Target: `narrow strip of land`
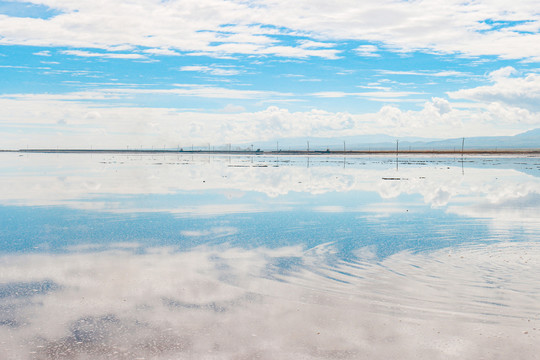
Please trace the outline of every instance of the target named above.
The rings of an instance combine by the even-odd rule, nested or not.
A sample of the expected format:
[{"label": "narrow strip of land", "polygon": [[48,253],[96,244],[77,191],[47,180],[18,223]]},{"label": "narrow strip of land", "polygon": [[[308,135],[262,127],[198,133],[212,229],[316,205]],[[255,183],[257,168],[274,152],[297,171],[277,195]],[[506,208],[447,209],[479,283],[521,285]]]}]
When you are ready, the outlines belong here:
[{"label": "narrow strip of land", "polygon": [[274,156],[309,155],[337,155],[341,156],[356,155],[532,155],[540,155],[540,149],[471,149],[462,151],[450,150],[349,150],[345,151],[339,150],[336,151],[332,150],[321,151],[311,150],[294,150],[266,151],[258,150],[254,151],[248,150],[188,150],[166,149],[154,150],[136,149],[21,149],[17,150],[0,150],[0,152],[35,153],[100,153],[123,154],[203,154],[226,155],[270,155]]}]

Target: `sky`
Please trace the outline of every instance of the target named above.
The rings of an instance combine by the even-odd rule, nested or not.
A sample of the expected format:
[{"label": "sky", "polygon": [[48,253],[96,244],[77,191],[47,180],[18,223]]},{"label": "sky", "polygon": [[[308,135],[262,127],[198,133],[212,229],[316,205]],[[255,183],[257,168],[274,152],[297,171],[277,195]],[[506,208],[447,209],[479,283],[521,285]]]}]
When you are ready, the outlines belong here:
[{"label": "sky", "polygon": [[342,138],[361,135],[384,134],[397,138],[411,137],[442,138],[517,134],[540,126],[540,8],[537,0],[521,0],[511,3],[501,0],[362,1],[276,0],[101,0],[40,0],[32,1],[0,1],[0,149],[45,148],[152,148],[200,147],[245,144],[293,138]]}]

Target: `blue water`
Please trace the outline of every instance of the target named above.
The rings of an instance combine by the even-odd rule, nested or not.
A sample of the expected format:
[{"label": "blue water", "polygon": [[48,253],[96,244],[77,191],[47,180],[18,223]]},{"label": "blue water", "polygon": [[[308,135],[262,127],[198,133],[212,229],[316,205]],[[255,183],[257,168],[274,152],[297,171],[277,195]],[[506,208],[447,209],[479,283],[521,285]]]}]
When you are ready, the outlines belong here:
[{"label": "blue water", "polygon": [[[32,154],[0,153],[0,335],[3,358],[16,359],[79,358],[213,358],[389,358],[400,354],[400,358],[476,358],[492,348],[491,355],[520,353],[526,359],[537,349],[540,324],[540,286],[535,276],[540,268],[540,159],[536,157],[410,157],[303,157],[76,154]],[[500,337],[511,339],[501,347]]]},{"label": "blue water", "polygon": [[[429,181],[429,175],[423,174],[424,169],[442,173],[451,168],[459,183],[455,190],[468,185],[464,181],[484,171],[488,175],[477,186],[486,186],[498,180],[497,170],[516,186],[527,179],[534,182],[532,190],[537,190],[540,160],[536,158],[467,158],[462,163],[460,158],[413,158],[399,159],[402,170],[395,170],[396,158],[339,158],[257,157],[253,158],[197,157],[116,157],[113,163],[110,155],[28,155],[24,162],[10,154],[2,154],[11,161],[4,162],[4,191],[10,193],[9,199],[1,200],[0,212],[2,237],[0,247],[1,252],[39,252],[44,245],[51,252],[63,252],[70,246],[84,244],[106,244],[110,242],[137,242],[144,246],[174,246],[184,250],[201,244],[225,242],[247,248],[260,246],[277,247],[299,244],[310,247],[330,241],[334,242],[344,257],[350,256],[349,250],[363,246],[376,245],[381,258],[403,250],[422,251],[473,242],[497,241],[501,235],[490,229],[491,218],[465,216],[447,211],[455,202],[461,206],[473,205],[483,199],[474,199],[472,204],[462,204],[472,196],[489,196],[489,193],[458,195],[442,206],[435,206],[413,191],[406,190],[391,198],[384,198],[374,189],[368,192],[369,181],[397,186],[412,180]],[[294,178],[308,170],[310,182],[320,168],[326,177],[343,178],[350,183],[343,189],[333,189],[331,182],[321,189],[310,185],[293,187],[276,196],[265,193],[266,188],[244,190],[241,184],[230,183],[224,174],[220,183],[194,189],[183,189],[181,180],[170,188],[168,177],[165,192],[155,184],[159,179],[148,181],[134,176],[129,183],[136,185],[131,194],[122,183],[122,176],[131,176],[137,167],[144,169],[144,176],[152,174],[155,167],[177,167],[182,174],[189,166],[233,174],[243,165],[252,173],[268,165],[278,173],[278,180],[301,184],[306,177]],[[201,231],[220,226],[235,227],[234,234],[218,234],[194,237],[181,235],[183,230]],[[528,240],[532,234],[516,222],[509,240]],[[363,175],[363,169],[375,171],[359,181],[368,182],[362,189],[355,188],[355,174]],[[25,182],[20,199],[10,191],[10,182]],[[55,182],[54,189],[81,187],[72,194],[49,192],[46,187]],[[194,183],[205,182],[203,173],[197,173],[189,179]],[[95,210],[79,209],[82,202],[92,209],[92,203],[106,204]],[[37,188],[37,198],[27,198],[27,188]],[[102,181],[108,185],[93,191],[87,183],[98,184]],[[238,207],[214,213],[211,206]],[[53,158],[55,165],[43,166],[43,157]],[[114,174],[126,167],[126,173],[116,179]],[[196,211],[195,207],[208,207],[207,213]],[[537,192],[531,191],[524,197],[540,196]],[[385,206],[400,207],[385,213]],[[229,196],[233,191],[241,192],[241,196]],[[81,174],[81,159],[86,162]],[[101,169],[104,162],[113,165]],[[419,179],[409,179],[411,172]],[[475,170],[474,174],[468,174],[470,168]],[[186,207],[184,213],[175,211]],[[106,177],[99,179],[104,170]],[[525,198],[517,193],[516,199]],[[441,228],[453,231],[440,232]]]}]

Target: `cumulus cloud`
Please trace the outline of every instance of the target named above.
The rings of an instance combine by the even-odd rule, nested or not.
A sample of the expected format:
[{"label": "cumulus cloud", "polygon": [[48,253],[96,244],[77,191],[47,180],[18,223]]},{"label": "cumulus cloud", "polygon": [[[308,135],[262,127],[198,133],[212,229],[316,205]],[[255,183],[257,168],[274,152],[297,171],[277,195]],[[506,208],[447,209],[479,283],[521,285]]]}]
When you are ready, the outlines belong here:
[{"label": "cumulus cloud", "polygon": [[497,103],[506,106],[516,108],[522,108],[529,111],[540,111],[540,75],[533,73],[526,74],[521,77],[517,77],[518,71],[512,67],[505,67],[490,73],[487,77],[493,84],[468,89],[464,89],[448,93],[448,96],[453,99],[461,99],[470,100],[483,103]]},{"label": "cumulus cloud", "polygon": [[426,103],[426,107],[434,106],[432,107],[437,110],[438,113],[442,115],[448,113],[452,110],[450,103],[445,99],[439,98],[432,98],[432,99],[431,103]]},{"label": "cumulus cloud", "polygon": [[[231,88],[188,84],[177,84],[171,88],[112,87],[98,90],[60,94],[7,94],[0,96],[2,111],[0,122],[5,125],[2,131],[6,140],[3,146],[10,148],[23,148],[27,145],[38,147],[55,147],[59,144],[66,147],[91,146],[97,147],[156,146],[177,146],[181,139],[190,139],[190,143],[201,144],[241,143],[293,137],[336,137],[383,133],[395,136],[417,136],[446,138],[489,134],[494,135],[511,135],[540,125],[540,113],[533,111],[535,104],[528,107],[509,106],[503,102],[492,102],[476,108],[438,98],[425,102],[420,110],[403,110],[393,105],[383,105],[377,113],[357,114],[346,112],[333,112],[316,109],[305,111],[291,111],[284,107],[270,106],[260,111],[246,111],[236,104],[210,112],[201,112],[171,108],[148,108],[137,106],[137,98],[152,95],[163,95],[181,98],[222,99],[239,101],[253,99],[263,102],[295,101],[293,94],[268,91],[235,89]],[[374,91],[353,93],[337,92],[327,92],[311,94],[318,97],[337,97],[354,96],[391,102],[402,99],[407,100],[411,92]],[[28,129],[46,126],[49,132],[38,135]],[[516,78],[506,80],[531,86],[526,79]],[[467,95],[482,88],[462,91]],[[536,98],[534,94],[529,94],[529,104]],[[64,131],[69,131],[70,137],[59,136]],[[100,117],[86,115],[99,112]],[[24,131],[24,136],[12,135]],[[535,81],[537,75],[528,75]],[[499,88],[497,82],[492,88]],[[61,125],[68,118],[68,124]],[[115,101],[121,104],[110,105]]]},{"label": "cumulus cloud", "polygon": [[500,80],[501,79],[508,78],[519,73],[515,68],[511,66],[507,66],[491,72],[488,74],[488,78],[494,81]]},{"label": "cumulus cloud", "polygon": [[[375,118],[380,131],[397,135],[402,134],[410,136],[417,136],[447,138],[468,136],[505,135],[513,135],[521,131],[512,129],[520,129],[527,130],[540,126],[540,112],[531,111],[526,108],[536,109],[534,104],[522,107],[498,102],[483,104],[477,107],[472,107],[465,103],[452,103],[442,98],[434,98],[430,101],[426,102],[420,111],[404,111],[397,107],[389,105],[385,105],[376,113]],[[455,98],[458,94],[452,93],[450,97]]]}]

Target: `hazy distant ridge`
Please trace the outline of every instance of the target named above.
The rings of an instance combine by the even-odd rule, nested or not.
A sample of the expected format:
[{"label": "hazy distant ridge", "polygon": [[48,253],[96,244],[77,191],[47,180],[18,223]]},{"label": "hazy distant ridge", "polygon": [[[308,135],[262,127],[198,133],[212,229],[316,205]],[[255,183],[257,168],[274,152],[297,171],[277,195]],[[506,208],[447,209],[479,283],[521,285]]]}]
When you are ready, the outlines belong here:
[{"label": "hazy distant ridge", "polygon": [[[279,148],[281,150],[306,150],[309,142],[310,150],[377,150],[385,150],[396,149],[396,141],[399,140],[399,150],[454,150],[452,149],[461,150],[463,138],[455,138],[442,140],[408,137],[400,138],[378,134],[374,135],[351,136],[342,138],[293,138],[253,143],[255,149],[259,148],[262,150],[275,150]],[[496,136],[474,137],[465,137],[464,144],[464,149],[535,149],[540,148],[540,127],[514,136]],[[241,146],[250,147],[252,144],[244,144]]]}]

